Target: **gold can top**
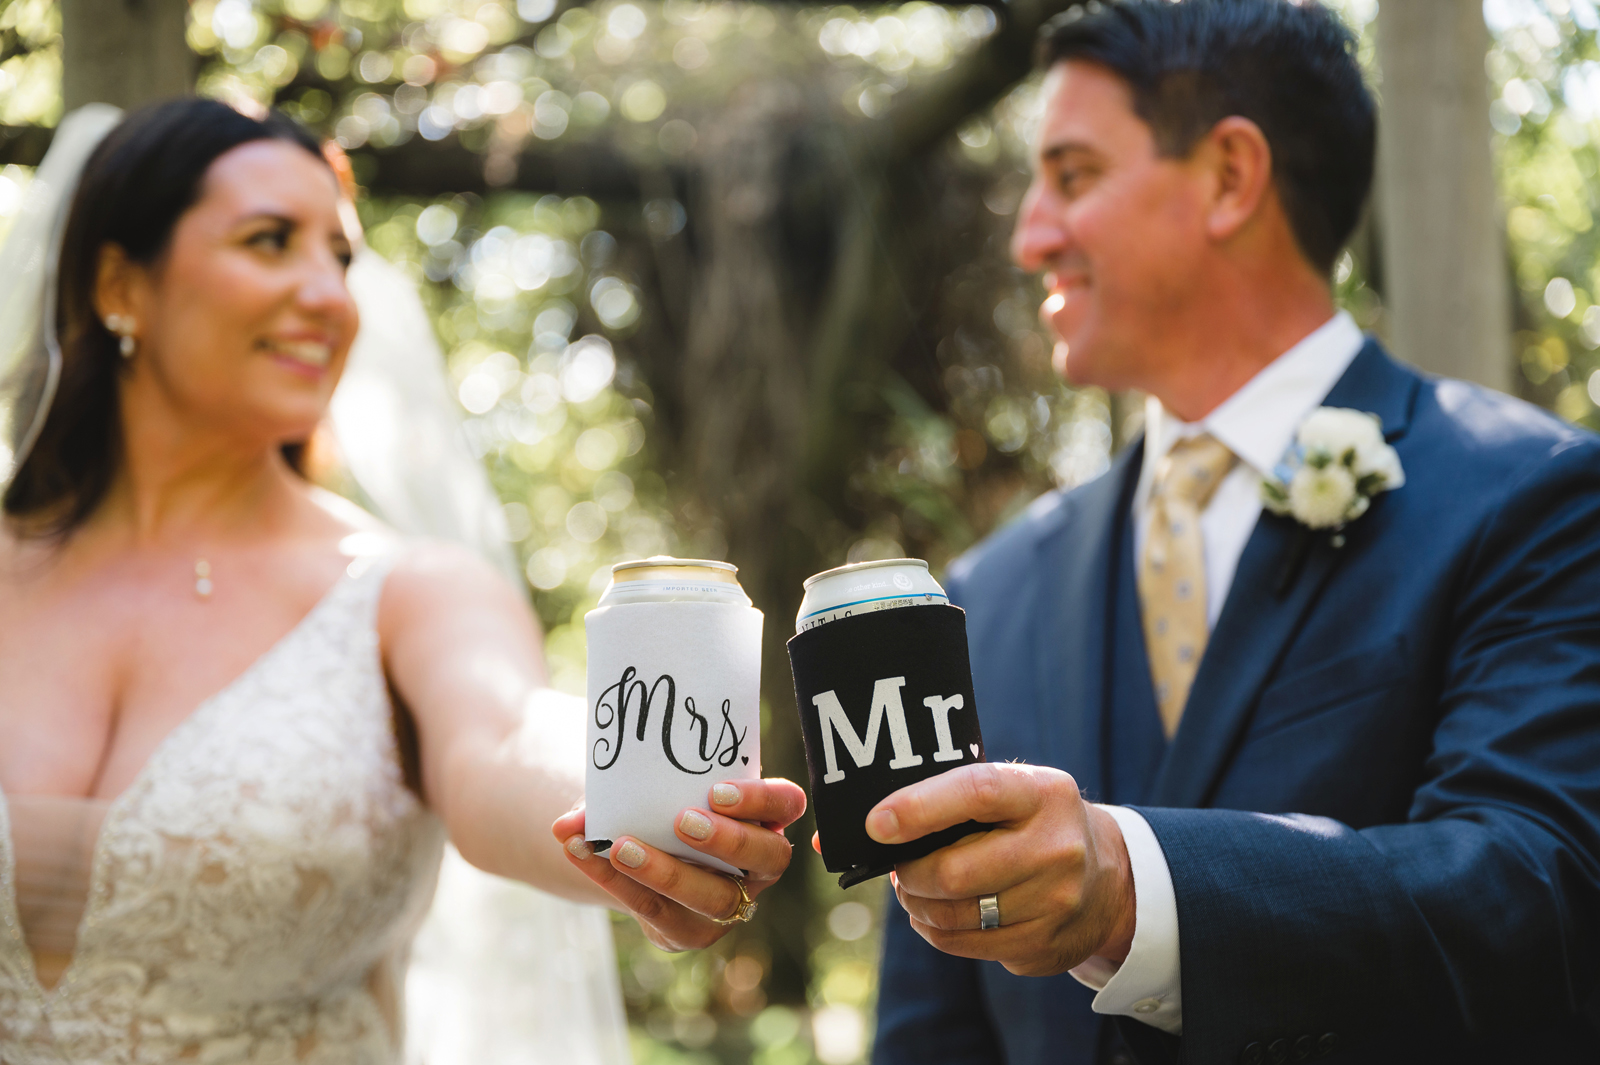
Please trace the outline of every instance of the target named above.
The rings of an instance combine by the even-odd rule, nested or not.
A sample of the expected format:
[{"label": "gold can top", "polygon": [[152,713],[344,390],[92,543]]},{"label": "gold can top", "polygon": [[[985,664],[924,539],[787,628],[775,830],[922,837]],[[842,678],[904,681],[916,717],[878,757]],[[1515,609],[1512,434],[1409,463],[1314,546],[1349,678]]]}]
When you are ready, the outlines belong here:
[{"label": "gold can top", "polygon": [[681,559],[668,556],[654,556],[646,559],[617,563],[612,566],[612,581],[616,583],[646,580],[679,579],[691,577],[702,580],[738,585],[737,567],[730,563],[715,560]]}]

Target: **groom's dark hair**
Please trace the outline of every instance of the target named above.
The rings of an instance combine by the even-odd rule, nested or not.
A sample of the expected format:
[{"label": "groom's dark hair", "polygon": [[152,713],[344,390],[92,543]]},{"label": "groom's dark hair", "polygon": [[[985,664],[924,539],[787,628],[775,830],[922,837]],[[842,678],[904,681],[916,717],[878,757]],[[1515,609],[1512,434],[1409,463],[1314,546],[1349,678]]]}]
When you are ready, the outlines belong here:
[{"label": "groom's dark hair", "polygon": [[1309,262],[1326,274],[1355,228],[1371,186],[1375,151],[1376,111],[1356,58],[1356,39],[1335,14],[1314,0],[1122,0],[1109,3],[1092,0],[1053,19],[1041,33],[1040,63],[1047,67],[1069,60],[1089,61],[1107,68],[1127,84],[1135,112],[1151,127],[1159,152],[1168,157],[1184,157],[1220,120],[1234,115],[1248,118],[1261,129],[1271,149],[1274,181],[1299,247]]}]

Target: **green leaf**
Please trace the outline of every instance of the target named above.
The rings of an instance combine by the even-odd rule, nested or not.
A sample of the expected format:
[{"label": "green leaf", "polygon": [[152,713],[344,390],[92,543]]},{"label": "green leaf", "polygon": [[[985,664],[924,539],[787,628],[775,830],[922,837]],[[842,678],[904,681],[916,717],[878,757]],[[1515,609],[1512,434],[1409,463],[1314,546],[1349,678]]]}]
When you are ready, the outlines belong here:
[{"label": "green leaf", "polygon": [[1266,509],[1275,514],[1286,514],[1289,510],[1289,499],[1286,486],[1273,479],[1263,479],[1261,483],[1261,494],[1263,505]]},{"label": "green leaf", "polygon": [[1356,490],[1362,495],[1370,497],[1374,496],[1385,490],[1386,478],[1382,472],[1371,472],[1359,478],[1356,483]]}]

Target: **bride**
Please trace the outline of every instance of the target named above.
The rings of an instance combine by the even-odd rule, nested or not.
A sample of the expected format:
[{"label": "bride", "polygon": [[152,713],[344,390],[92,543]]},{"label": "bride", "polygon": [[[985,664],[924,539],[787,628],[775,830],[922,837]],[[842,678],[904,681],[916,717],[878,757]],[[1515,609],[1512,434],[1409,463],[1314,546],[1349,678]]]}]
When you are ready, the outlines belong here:
[{"label": "bride", "polygon": [[545,686],[537,629],[524,601],[491,566],[460,546],[406,539],[303,478],[304,445],[326,413],[359,323],[344,273],[351,257],[334,176],[311,139],[279,117],[256,121],[208,100],[161,104],[77,139],[86,158],[61,233],[47,238],[0,299],[0,327],[30,325],[0,358],[12,391],[0,545],[0,1019],[0,1061],[395,1063],[401,1042],[400,984],[406,951],[432,891],[445,834],[474,866],[577,900],[631,911],[653,943],[674,951],[713,943],[790,861],[782,830],[803,812],[804,794],[789,781],[742,782],[679,819],[681,841],[749,872],[741,882],[624,839],[606,860],[584,846],[579,780],[547,756],[539,719],[521,710]]}]

